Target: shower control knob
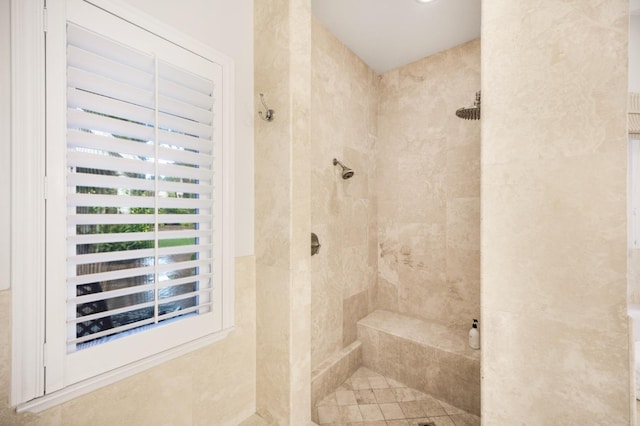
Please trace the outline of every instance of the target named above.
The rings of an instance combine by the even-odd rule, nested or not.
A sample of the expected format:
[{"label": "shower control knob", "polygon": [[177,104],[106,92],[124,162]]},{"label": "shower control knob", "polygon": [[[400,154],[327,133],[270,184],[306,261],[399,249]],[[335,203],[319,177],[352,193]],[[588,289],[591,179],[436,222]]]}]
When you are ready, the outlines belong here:
[{"label": "shower control knob", "polygon": [[316,234],[315,233],[311,233],[311,256],[312,256],[319,253],[319,250],[321,246],[319,242],[319,240]]}]

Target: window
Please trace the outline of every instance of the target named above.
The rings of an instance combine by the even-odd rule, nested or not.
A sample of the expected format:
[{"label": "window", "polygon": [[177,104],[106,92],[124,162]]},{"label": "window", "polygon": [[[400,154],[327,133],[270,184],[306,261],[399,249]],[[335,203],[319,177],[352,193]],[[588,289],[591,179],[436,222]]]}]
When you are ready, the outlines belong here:
[{"label": "window", "polygon": [[68,352],[72,352],[185,316],[207,313],[219,309],[213,284],[214,260],[212,237],[214,214],[213,95],[214,81],[196,76],[147,54],[135,51],[70,23],[67,27],[67,236],[67,272]]},{"label": "window", "polygon": [[46,160],[45,341],[46,370],[41,365],[43,380],[35,381],[35,397],[72,389],[79,383],[100,382],[108,371],[111,382],[120,370],[134,371],[148,363],[224,337],[233,326],[233,281],[230,240],[230,110],[231,60],[127,9],[99,0],[90,3],[82,0],[47,0],[49,20],[46,38]]}]

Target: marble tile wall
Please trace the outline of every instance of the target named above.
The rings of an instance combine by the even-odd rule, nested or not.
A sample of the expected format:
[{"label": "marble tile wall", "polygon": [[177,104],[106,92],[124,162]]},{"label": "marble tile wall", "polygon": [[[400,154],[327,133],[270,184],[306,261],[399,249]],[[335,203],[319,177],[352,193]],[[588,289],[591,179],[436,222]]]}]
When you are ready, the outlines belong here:
[{"label": "marble tile wall", "polygon": [[506,0],[484,0],[482,7],[482,318],[482,424],[499,425],[526,422],[530,424],[630,424],[628,328],[626,317],[626,150],[628,0],[592,0],[544,1],[531,4]]},{"label": "marble tile wall", "polygon": [[37,414],[26,413],[18,414],[9,405],[11,350],[10,340],[11,291],[0,291],[0,379],[0,425],[15,425],[80,426],[86,425],[109,426],[118,424],[235,425],[255,413],[256,380],[255,261],[253,256],[236,258],[235,270],[236,288],[235,321],[236,329],[224,340],[160,365]]},{"label": "marble tile wall", "polygon": [[311,0],[290,0],[290,32],[291,60],[290,65],[291,95],[291,197],[291,239],[292,243],[290,252],[291,264],[291,312],[290,367],[291,398],[289,404],[290,426],[310,424],[311,408],[311,309],[311,286],[310,241],[311,218],[310,185],[311,173],[309,169],[311,155],[310,124],[311,86]]},{"label": "marble tile wall", "polygon": [[[356,321],[370,313],[377,266],[377,256],[375,164],[377,85],[377,78],[371,70],[317,20],[312,18],[311,114],[311,230],[318,235],[321,245],[320,253],[311,258],[311,346],[311,360],[313,369],[353,342],[356,337]],[[331,164],[334,157],[355,171],[355,175],[349,180],[341,179],[341,168]]]},{"label": "marble tile wall", "polygon": [[454,328],[465,336],[474,319],[480,317],[480,122],[463,120],[456,117],[454,112],[460,107],[472,105],[480,85],[480,40],[475,40],[381,75],[378,114],[377,170],[378,238],[377,307],[418,317]]},{"label": "marble tile wall", "polygon": [[257,308],[256,312],[257,324],[257,412],[269,422],[285,422],[289,412],[290,387],[289,378],[289,366],[290,310],[282,308],[290,306],[290,207],[289,203],[290,165],[290,141],[289,64],[290,60],[288,0],[254,1],[254,87],[256,92],[255,105],[261,105],[257,93],[263,93],[270,108],[275,110],[274,122],[265,122],[259,119],[255,120],[255,220],[256,280]]},{"label": "marble tile wall", "polygon": [[258,93],[264,93],[266,103],[276,112],[272,123],[256,118],[255,135],[255,200],[257,296],[257,412],[271,424],[287,425],[309,424],[311,411],[310,400],[310,256],[310,173],[308,165],[310,160],[309,121],[311,61],[311,12],[309,0],[267,0],[254,3],[254,80],[256,105],[260,105]]}]

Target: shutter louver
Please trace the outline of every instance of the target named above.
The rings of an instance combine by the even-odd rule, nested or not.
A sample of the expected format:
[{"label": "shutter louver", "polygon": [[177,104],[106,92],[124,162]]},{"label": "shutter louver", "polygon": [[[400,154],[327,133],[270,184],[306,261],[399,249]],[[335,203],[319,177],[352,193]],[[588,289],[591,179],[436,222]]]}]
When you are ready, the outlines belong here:
[{"label": "shutter louver", "polygon": [[152,327],[166,320],[173,321],[210,312],[214,303],[214,222],[215,218],[214,179],[214,82],[69,23],[67,30],[67,349],[71,352]]}]

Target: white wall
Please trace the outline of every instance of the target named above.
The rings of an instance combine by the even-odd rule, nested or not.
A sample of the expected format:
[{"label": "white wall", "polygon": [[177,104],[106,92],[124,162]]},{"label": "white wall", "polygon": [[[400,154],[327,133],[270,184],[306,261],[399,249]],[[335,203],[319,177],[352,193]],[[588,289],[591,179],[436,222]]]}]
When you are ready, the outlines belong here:
[{"label": "white wall", "polygon": [[634,12],[635,14],[630,16],[629,41],[629,92],[640,92],[640,8]]},{"label": "white wall", "polygon": [[[10,95],[10,0],[0,0],[0,193],[5,196],[9,195],[10,181]],[[8,288],[10,281],[9,277],[10,253],[10,204],[5,201],[0,206],[0,290]]]}]

